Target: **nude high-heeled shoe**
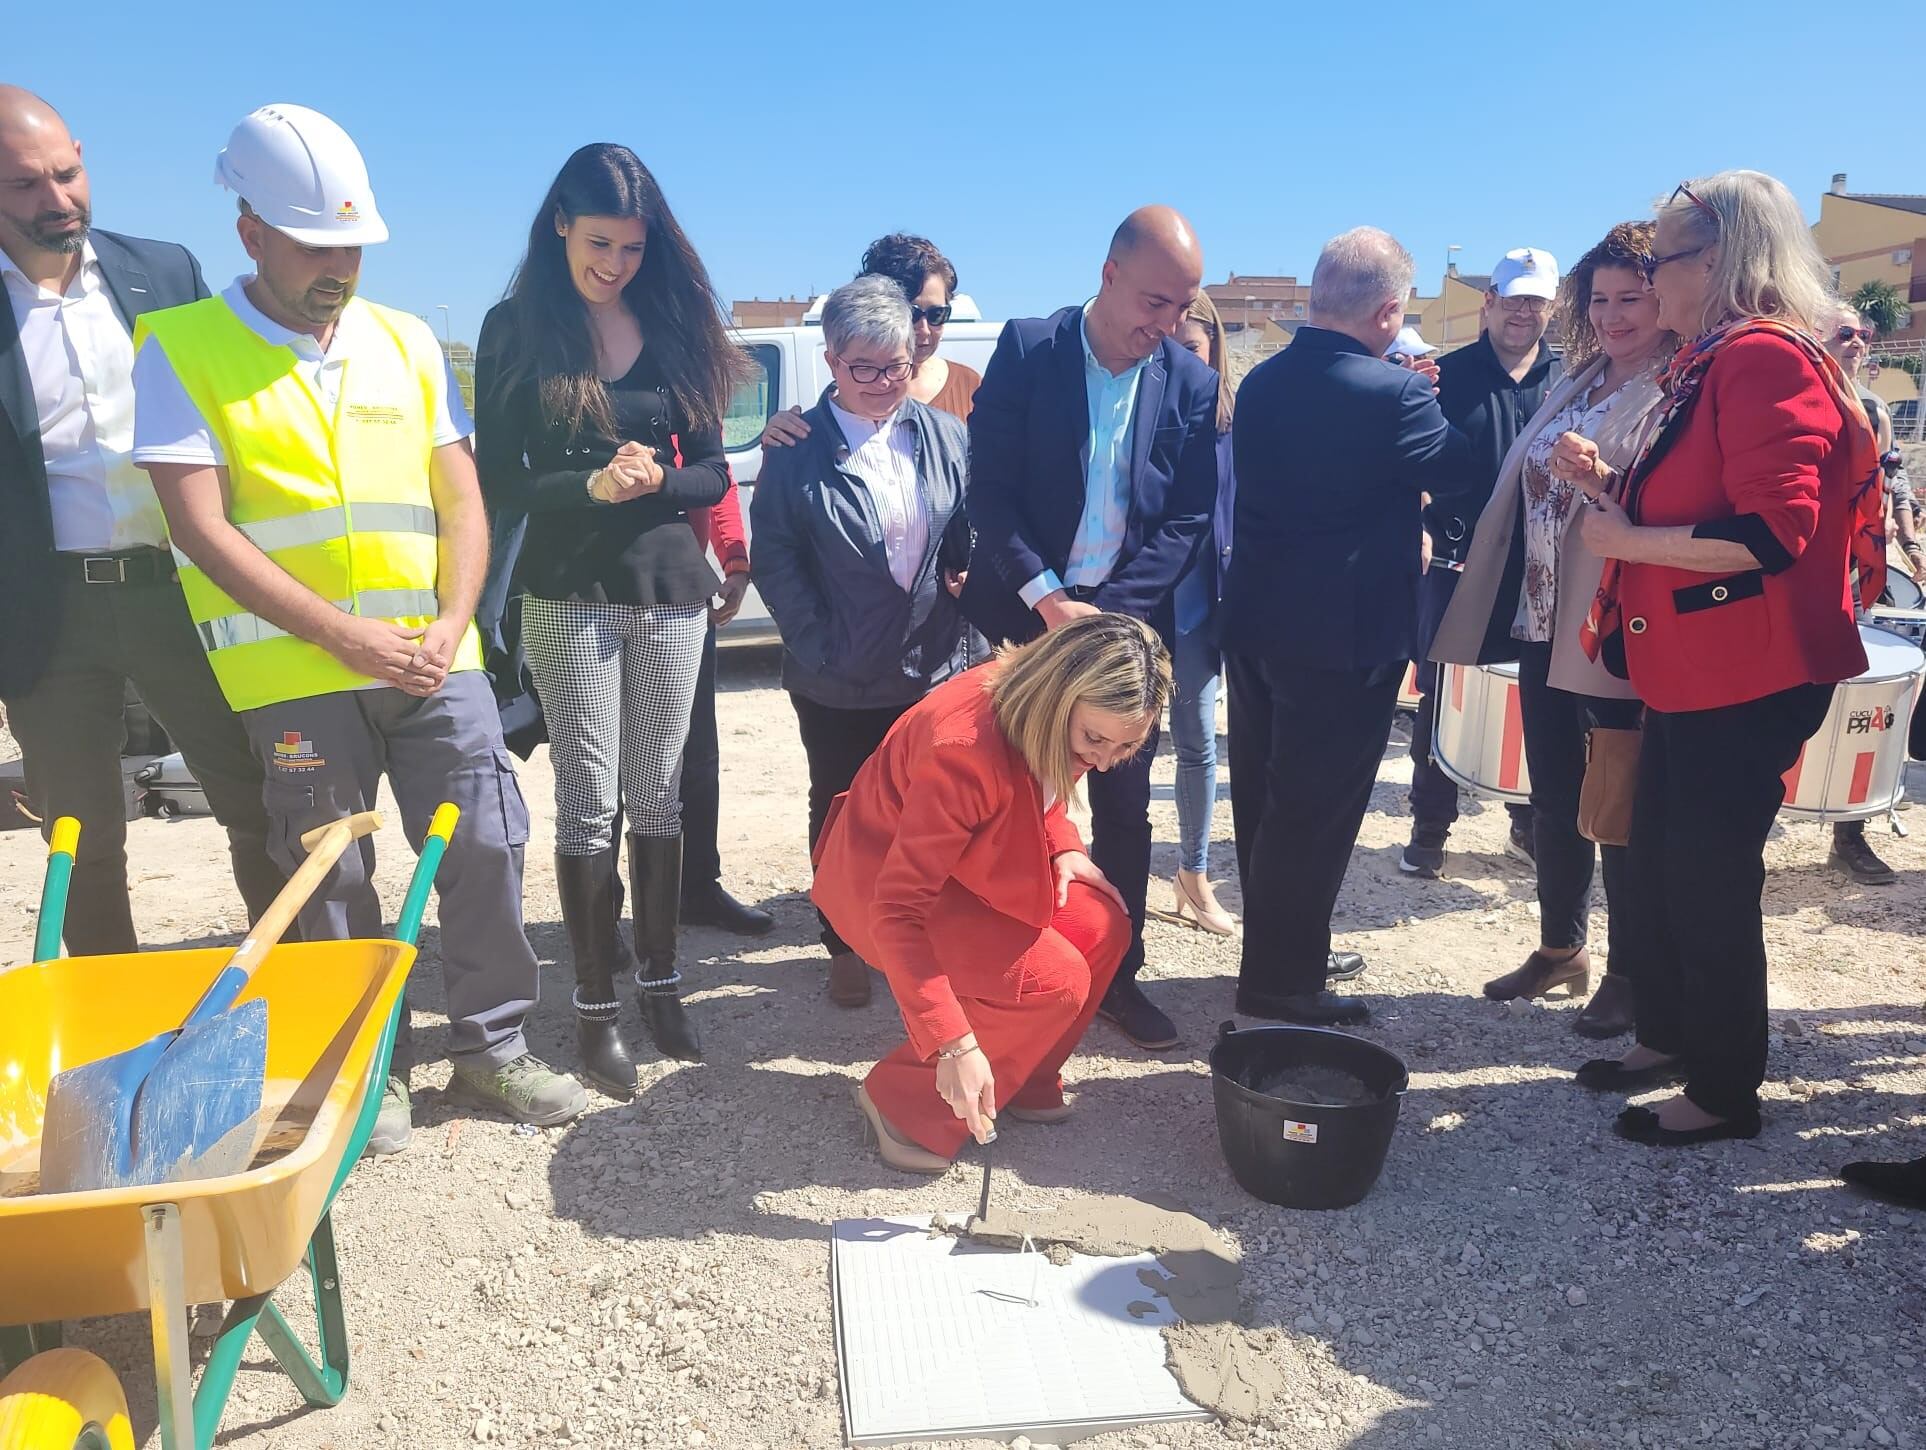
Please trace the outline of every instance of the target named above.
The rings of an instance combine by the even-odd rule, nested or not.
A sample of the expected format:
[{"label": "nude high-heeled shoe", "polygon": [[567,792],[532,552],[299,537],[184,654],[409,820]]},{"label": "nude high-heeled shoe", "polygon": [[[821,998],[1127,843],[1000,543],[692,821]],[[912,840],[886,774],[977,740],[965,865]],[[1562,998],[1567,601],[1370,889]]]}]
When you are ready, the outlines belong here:
[{"label": "nude high-heeled shoe", "polygon": [[899,1135],[882,1116],[862,1083],[854,1088],[854,1098],[865,1120],[865,1137],[874,1141],[885,1164],[899,1171],[929,1175],[940,1175],[950,1169],[951,1161]]},{"label": "nude high-heeled shoe", "polygon": [[1234,935],[1237,925],[1236,918],[1223,908],[1216,899],[1210,882],[1206,874],[1179,869],[1175,879],[1174,888],[1176,901],[1175,914],[1180,920],[1212,934],[1223,936]]}]

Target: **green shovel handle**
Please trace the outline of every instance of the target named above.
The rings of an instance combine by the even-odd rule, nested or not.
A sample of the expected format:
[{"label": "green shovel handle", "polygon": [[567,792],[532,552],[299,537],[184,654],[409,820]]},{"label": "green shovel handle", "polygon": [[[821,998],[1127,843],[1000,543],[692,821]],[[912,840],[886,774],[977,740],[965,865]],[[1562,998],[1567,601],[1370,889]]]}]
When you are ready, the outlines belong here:
[{"label": "green shovel handle", "polygon": [[65,913],[80,825],[76,818],[64,816],[56,819],[50,837],[48,859],[39,908],[32,959],[36,962],[54,960],[60,955]]}]

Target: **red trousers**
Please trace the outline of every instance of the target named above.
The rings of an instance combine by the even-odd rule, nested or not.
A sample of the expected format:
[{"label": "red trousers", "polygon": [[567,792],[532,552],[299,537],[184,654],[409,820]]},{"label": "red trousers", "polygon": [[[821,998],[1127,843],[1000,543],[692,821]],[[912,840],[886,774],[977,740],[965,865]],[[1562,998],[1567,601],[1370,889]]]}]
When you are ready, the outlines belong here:
[{"label": "red trousers", "polygon": [[[1052,1107],[1063,1103],[1060,1069],[1084,1034],[1132,938],[1128,919],[1109,897],[1081,882],[1071,885],[1067,900],[1042,930],[990,909],[982,900],[952,881],[945,887],[927,921],[928,937],[994,1073],[996,1106]],[[969,1139],[968,1128],[937,1092],[935,1059],[923,1060],[907,1041],[870,1070],[865,1085],[881,1116],[905,1137],[934,1152],[953,1157]]]}]

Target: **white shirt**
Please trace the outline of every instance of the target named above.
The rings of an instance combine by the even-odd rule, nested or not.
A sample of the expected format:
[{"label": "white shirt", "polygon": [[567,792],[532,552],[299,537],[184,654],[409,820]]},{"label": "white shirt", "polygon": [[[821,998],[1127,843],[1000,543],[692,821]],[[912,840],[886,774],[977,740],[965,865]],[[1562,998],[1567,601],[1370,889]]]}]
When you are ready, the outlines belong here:
[{"label": "white shirt", "polygon": [[831,399],[829,408],[849,448],[841,466],[865,483],[877,512],[880,535],[893,580],[907,593],[914,588],[929,543],[930,514],[916,478],[915,426],[898,410],[879,422],[858,418]]},{"label": "white shirt", "polygon": [[[133,382],[140,403],[133,431],[133,460],[140,465],[159,463],[223,466],[226,461],[212,430],[181,384],[164,350],[149,338],[133,365]],[[248,297],[244,287],[253,277],[243,274],[220,295],[246,326],[272,345],[288,347],[296,356],[296,373],[308,381],[331,414],[338,404],[343,372],[352,352],[352,330],[337,326],[325,352],[311,333],[293,331],[267,318]],[[433,445],[442,446],[470,436],[474,430],[446,357],[435,403]]]},{"label": "white shirt", "polygon": [[165,544],[164,520],[151,484],[130,458],[135,419],[132,336],[116,310],[91,242],[86,242],[79,271],[63,295],[30,281],[6,253],[0,251],[0,275],[17,324],[21,351],[30,378],[46,472],[55,549],[63,552],[98,553]]}]

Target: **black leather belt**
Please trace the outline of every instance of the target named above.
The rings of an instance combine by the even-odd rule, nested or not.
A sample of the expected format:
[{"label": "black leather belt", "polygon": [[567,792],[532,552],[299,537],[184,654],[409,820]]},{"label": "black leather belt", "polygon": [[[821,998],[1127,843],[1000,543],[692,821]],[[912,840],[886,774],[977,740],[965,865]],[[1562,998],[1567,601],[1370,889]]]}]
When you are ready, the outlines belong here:
[{"label": "black leather belt", "polygon": [[68,576],[90,585],[153,585],[173,583],[178,575],[172,553],[161,549],[142,547],[134,549],[102,554],[58,553],[56,557],[60,569]]}]

